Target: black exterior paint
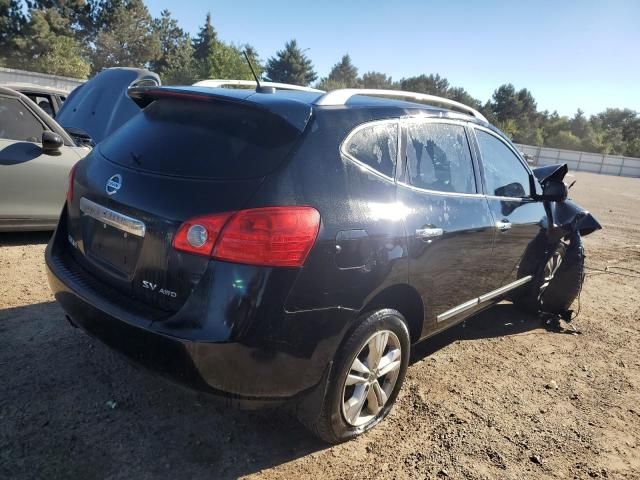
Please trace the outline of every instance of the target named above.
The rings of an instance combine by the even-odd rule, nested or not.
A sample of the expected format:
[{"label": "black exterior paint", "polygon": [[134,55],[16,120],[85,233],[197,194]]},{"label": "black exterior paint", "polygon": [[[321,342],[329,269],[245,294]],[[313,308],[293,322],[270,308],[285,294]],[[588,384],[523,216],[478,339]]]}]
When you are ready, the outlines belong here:
[{"label": "black exterior paint", "polygon": [[[388,291],[397,296],[394,307],[413,306],[406,314],[414,342],[427,337],[492,304],[484,303],[440,323],[435,318],[450,308],[502,286],[525,274],[520,260],[537,265],[551,242],[548,212],[554,212],[567,225],[583,212],[576,206],[561,207],[527,199],[502,199],[484,195],[480,155],[473,139],[473,125],[483,125],[511,145],[497,130],[464,115],[406,102],[359,98],[342,107],[314,107],[317,94],[286,92],[269,95],[218,89],[193,89],[197,98],[184,101],[237,101],[285,118],[301,130],[301,140],[289,157],[274,172],[262,178],[222,181],[155,175],[114,164],[102,156],[97,148],[76,170],[73,201],[66,206],[46,253],[50,284],[57,299],[76,324],[134,360],[190,386],[240,400],[279,401],[297,397],[320,384],[341,342],[363,312],[380,303]],[[475,195],[455,195],[420,190],[406,185],[403,134],[401,138],[395,178],[388,178],[363,167],[341,154],[340,145],[347,134],[360,124],[376,120],[419,116],[452,120],[467,125],[479,193]],[[234,264],[182,253],[171,248],[171,242],[181,222],[196,215],[275,205],[311,205],[321,213],[321,227],[315,244],[303,268],[276,268]],[[134,240],[128,255],[129,268],[116,271],[87,249],[103,225],[80,214],[78,202],[81,196],[145,222],[147,230],[144,240]],[[176,298],[159,299],[141,286],[144,279],[176,292]],[[445,234],[429,242],[415,236],[415,230],[428,225],[442,227]],[[114,196],[105,194],[105,182],[117,172],[123,176],[123,188]],[[139,90],[133,95],[142,106],[157,98],[158,90]],[[497,232],[496,220],[508,219],[514,226],[510,232]],[[109,238],[104,237],[104,249],[110,250]]]}]

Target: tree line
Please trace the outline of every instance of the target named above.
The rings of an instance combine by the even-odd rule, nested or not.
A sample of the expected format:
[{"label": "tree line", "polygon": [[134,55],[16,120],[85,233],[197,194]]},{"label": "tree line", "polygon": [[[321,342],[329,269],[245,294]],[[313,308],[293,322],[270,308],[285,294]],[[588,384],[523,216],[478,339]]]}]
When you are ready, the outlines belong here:
[{"label": "tree line", "polygon": [[369,71],[361,75],[348,54],[343,55],[326,77],[319,78],[311,60],[295,39],[287,41],[281,50],[263,61],[254,47],[248,44],[235,44],[223,41],[214,28],[211,15],[207,13],[203,24],[194,38],[184,31],[168,10],[163,10],[158,18],[154,18],[142,0],[11,0],[0,0],[0,66],[9,67],[85,79],[105,68],[117,66],[146,67],[159,74],[164,84],[189,84],[201,79],[216,78],[253,79],[252,74],[241,52],[246,52],[261,79],[307,86],[311,85],[324,90],[352,87],[398,89],[431,94],[453,99],[478,109],[517,143],[640,157],[640,114],[630,109],[610,108],[589,118],[579,109],[573,117],[561,116],[556,112],[540,111],[531,92],[525,88],[518,90],[511,84],[499,86],[488,101],[483,103],[469,94],[464,88],[452,86],[447,79],[436,74],[422,75],[394,80],[383,72]]}]

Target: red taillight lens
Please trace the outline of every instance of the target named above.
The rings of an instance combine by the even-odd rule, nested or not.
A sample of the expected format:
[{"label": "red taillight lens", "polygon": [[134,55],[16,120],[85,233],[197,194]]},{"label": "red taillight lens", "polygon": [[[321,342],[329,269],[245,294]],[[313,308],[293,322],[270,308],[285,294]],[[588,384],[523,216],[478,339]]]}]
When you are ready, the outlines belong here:
[{"label": "red taillight lens", "polygon": [[233,212],[193,218],[183,223],[178,230],[173,241],[173,246],[175,249],[195,254],[208,256],[211,255],[213,248],[223,227]]},{"label": "red taillight lens", "polygon": [[[318,211],[311,207],[268,207],[244,210],[234,213],[219,214],[192,219],[182,224],[173,242],[175,249],[203,255],[210,255],[217,259],[239,263],[270,266],[302,266],[317,237],[320,224],[320,216]],[[196,246],[203,242],[202,248]],[[206,236],[202,228],[206,229]]]},{"label": "red taillight lens", "polygon": [[72,167],[69,173],[68,178],[68,184],[67,193],[66,197],[68,202],[70,203],[73,199],[74,181],[76,169],[79,163],[75,163]]},{"label": "red taillight lens", "polygon": [[320,216],[318,211],[311,207],[267,207],[240,211],[236,213],[229,221],[223,231],[220,239],[213,252],[213,256],[218,259],[249,264],[275,266],[301,266],[304,262],[316,239],[320,223]]}]

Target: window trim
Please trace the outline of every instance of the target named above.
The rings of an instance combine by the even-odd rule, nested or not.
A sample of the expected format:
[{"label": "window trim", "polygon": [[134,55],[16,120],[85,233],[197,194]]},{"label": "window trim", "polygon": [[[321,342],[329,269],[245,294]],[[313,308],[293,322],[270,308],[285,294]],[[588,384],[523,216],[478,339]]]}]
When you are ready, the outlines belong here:
[{"label": "window trim", "polygon": [[497,199],[509,201],[534,201],[530,191],[528,196],[522,197],[516,197],[500,196],[489,194],[486,185],[484,170],[484,159],[480,147],[478,138],[476,134],[476,130],[479,130],[489,134],[505,145],[515,156],[524,168],[528,175],[533,175],[533,173],[525,160],[521,156],[517,150],[513,147],[498,134],[491,129],[471,123],[473,134],[480,166],[480,174],[484,195],[489,199]]},{"label": "window trim", "polygon": [[[477,169],[473,151],[472,142],[466,127],[469,125],[469,121],[433,117],[415,116],[405,117],[400,119],[403,135],[406,135],[408,125],[412,123],[423,123],[450,124],[462,126],[467,140],[473,173],[477,192],[475,193],[447,192],[419,187],[409,184],[410,181],[407,177],[407,182],[401,181],[397,183],[402,186],[418,192],[446,196],[455,196],[477,198],[486,196],[483,194],[484,186],[481,182],[481,177]],[[404,171],[408,169],[408,165],[406,161],[406,154],[407,140],[404,141],[404,150],[402,155]]]},{"label": "window trim", "polygon": [[[396,179],[398,171],[398,167],[401,155],[400,156],[401,140],[401,131],[400,118],[393,118],[389,119],[386,119],[371,121],[360,124],[352,129],[345,137],[341,143],[339,149],[340,154],[356,164],[357,166],[366,170],[386,180],[396,183]],[[385,174],[356,158],[347,151],[346,146],[353,136],[354,136],[360,131],[371,126],[382,125],[385,124],[396,124],[396,133],[397,137],[396,142],[396,156],[394,164],[394,170],[391,177]]]},{"label": "window trim", "polygon": [[[15,100],[25,108],[36,120],[42,127],[43,131],[53,131],[49,127],[31,107],[25,102],[24,102],[22,98],[15,96],[0,94],[0,98],[10,99],[11,100]],[[35,143],[41,145],[42,143],[42,136],[41,134],[39,141],[33,142],[28,143]],[[18,141],[22,140],[8,139],[6,140]],[[28,97],[24,96],[28,99]]]}]

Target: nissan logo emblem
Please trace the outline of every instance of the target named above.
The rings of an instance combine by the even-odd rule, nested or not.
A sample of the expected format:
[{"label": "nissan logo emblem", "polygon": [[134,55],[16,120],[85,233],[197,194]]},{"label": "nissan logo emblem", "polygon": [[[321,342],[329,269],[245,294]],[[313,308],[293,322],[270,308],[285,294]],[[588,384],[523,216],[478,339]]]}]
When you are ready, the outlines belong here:
[{"label": "nissan logo emblem", "polygon": [[106,193],[110,195],[114,194],[121,188],[122,184],[122,177],[120,174],[116,174],[109,178],[109,179],[106,184]]}]

